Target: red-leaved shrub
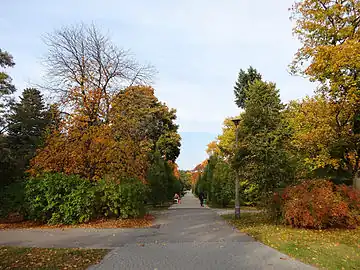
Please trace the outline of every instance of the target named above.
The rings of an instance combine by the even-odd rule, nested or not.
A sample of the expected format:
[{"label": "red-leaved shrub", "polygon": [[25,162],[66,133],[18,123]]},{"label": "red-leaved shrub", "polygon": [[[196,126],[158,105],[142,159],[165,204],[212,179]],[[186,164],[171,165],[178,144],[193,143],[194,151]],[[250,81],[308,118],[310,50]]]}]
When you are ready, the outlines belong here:
[{"label": "red-leaved shrub", "polygon": [[[307,180],[295,186],[291,186],[285,189],[281,196],[281,208],[282,216],[285,222],[293,227],[312,228],[319,229],[333,227],[354,228],[360,224],[360,191],[344,185],[338,186],[327,180]],[[276,203],[278,204],[279,199],[277,196]]]}]

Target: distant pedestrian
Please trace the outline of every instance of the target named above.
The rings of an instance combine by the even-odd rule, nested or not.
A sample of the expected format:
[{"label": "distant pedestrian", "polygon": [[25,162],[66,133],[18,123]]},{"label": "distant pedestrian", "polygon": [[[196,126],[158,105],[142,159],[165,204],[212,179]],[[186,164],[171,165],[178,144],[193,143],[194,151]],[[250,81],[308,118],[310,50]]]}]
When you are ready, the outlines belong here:
[{"label": "distant pedestrian", "polygon": [[201,207],[205,206],[204,205],[204,202],[205,196],[203,192],[201,191],[199,194],[199,198]]},{"label": "distant pedestrian", "polygon": [[174,199],[176,200],[178,204],[181,204],[181,198],[179,194],[177,193],[175,193]]}]

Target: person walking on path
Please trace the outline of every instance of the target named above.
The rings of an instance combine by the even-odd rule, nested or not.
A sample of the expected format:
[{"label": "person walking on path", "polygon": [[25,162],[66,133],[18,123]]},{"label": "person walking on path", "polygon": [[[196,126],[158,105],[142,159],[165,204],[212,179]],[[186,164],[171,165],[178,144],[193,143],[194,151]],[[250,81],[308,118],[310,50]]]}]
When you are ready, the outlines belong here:
[{"label": "person walking on path", "polygon": [[181,198],[178,193],[175,193],[174,199],[176,200],[178,204],[181,204]]},{"label": "person walking on path", "polygon": [[199,198],[201,207],[205,206],[203,205],[205,196],[203,192],[201,191],[199,195]]}]

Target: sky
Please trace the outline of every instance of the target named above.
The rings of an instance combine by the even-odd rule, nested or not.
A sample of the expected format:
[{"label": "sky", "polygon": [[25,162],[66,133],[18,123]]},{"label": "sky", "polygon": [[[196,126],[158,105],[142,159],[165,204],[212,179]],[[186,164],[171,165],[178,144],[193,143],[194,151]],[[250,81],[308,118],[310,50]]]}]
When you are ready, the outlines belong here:
[{"label": "sky", "polygon": [[18,90],[41,82],[44,72],[40,59],[46,55],[47,49],[42,40],[43,35],[63,26],[80,23],[94,23],[104,32],[109,34],[113,42],[119,47],[131,50],[140,62],[153,64],[158,72],[154,85],[156,96],[170,107],[177,109],[177,121],[182,139],[181,154],[177,161],[180,169],[191,169],[206,158],[206,145],[221,133],[223,120],[227,117],[238,115],[239,111],[234,102],[233,87],[240,69],[246,69],[251,65],[260,72],[265,80],[275,82],[280,91],[281,98],[285,102],[312,94],[315,86],[304,78],[292,76],[288,73],[288,66],[300,44],[292,34],[292,23],[289,19],[289,9],[295,0],[278,0],[274,1],[256,0],[152,0],[134,0],[130,1],[116,0],[66,0],[58,1],[36,0],[1,0],[2,11],[0,15],[0,48],[9,51],[14,57],[16,66],[9,71]]}]

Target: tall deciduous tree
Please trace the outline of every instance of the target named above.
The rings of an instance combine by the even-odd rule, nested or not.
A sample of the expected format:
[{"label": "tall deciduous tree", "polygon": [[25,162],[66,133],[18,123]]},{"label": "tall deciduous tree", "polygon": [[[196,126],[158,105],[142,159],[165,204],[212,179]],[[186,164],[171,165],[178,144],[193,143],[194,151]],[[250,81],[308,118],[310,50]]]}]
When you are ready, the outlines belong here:
[{"label": "tall deciduous tree", "polygon": [[339,129],[336,120],[337,106],[322,95],[318,95],[312,98],[307,97],[300,102],[291,102],[286,113],[292,132],[291,144],[295,151],[300,154],[303,162],[308,170],[314,172],[326,172],[327,176],[331,176],[337,180],[341,180],[346,177],[350,178],[357,168],[356,166],[359,162],[359,158],[353,150],[353,134],[348,132],[351,128],[350,122],[347,126],[347,128]]},{"label": "tall deciduous tree", "polygon": [[121,133],[125,132],[129,133],[133,140],[138,141],[148,140],[151,146],[153,152],[158,151],[165,160],[175,161],[180,152],[180,136],[177,131],[179,126],[175,124],[176,116],[176,110],[169,108],[155,97],[153,88],[146,86],[134,86],[126,89],[119,94],[114,100],[112,114],[112,126],[117,129],[116,136],[121,137]]},{"label": "tall deciduous tree", "polygon": [[127,177],[136,178],[144,180],[147,167],[147,155],[150,150],[146,142],[141,142],[133,141],[129,134],[124,134],[120,139],[114,136],[115,130],[108,124],[92,126],[81,120],[81,116],[77,115],[73,115],[62,120],[59,128],[55,130],[49,135],[43,148],[39,150],[36,156],[32,159],[30,173],[34,174],[46,172],[63,172],[69,174],[76,174],[88,179],[97,180],[104,177],[116,178]]},{"label": "tall deciduous tree", "polygon": [[[113,99],[109,113],[109,123],[103,122],[95,124],[83,119],[88,119],[88,115],[81,107],[68,116],[64,117],[59,126],[49,137],[45,146],[33,160],[32,172],[45,171],[63,172],[82,175],[84,177],[95,180],[106,176],[119,177],[134,177],[144,180],[145,182],[153,152],[159,152],[164,162],[169,160],[168,155],[175,159],[179,153],[180,137],[177,133],[177,126],[173,122],[176,118],[174,110],[169,110],[165,105],[160,103],[154,95],[154,91],[151,87],[139,86],[134,86],[126,89]],[[172,137],[171,143],[156,145],[162,136],[176,134],[178,135]]]},{"label": "tall deciduous tree", "polygon": [[152,79],[155,72],[153,67],[149,65],[140,65],[128,50],[121,49],[114,45],[108,36],[104,35],[93,25],[80,24],[59,29],[45,36],[44,40],[48,47],[48,54],[44,61],[45,66],[47,69],[47,78],[49,82],[46,87],[51,91],[58,94],[61,99],[62,104],[72,109],[82,107],[88,116],[87,120],[92,124],[100,120],[104,121],[108,121],[108,116],[111,106],[111,102],[114,95],[118,94],[119,90],[130,85],[149,83]]},{"label": "tall deciduous tree", "polygon": [[222,134],[220,134],[217,138],[217,145],[220,151],[219,155],[223,157],[228,160],[234,156],[234,151],[236,147],[235,144],[236,128],[234,124],[231,120],[230,118],[226,118],[223,123]]},{"label": "tall deciduous tree", "polygon": [[[336,110],[335,117],[338,129],[346,129],[349,122],[351,123],[353,136],[351,144],[352,149],[358,157],[360,150],[360,135],[354,129],[358,123],[356,119],[358,119],[360,110],[360,79],[359,75],[360,69],[360,44],[359,40],[360,34],[360,2],[352,0],[337,1],[329,0],[303,0],[295,3],[292,9],[292,17],[296,24],[294,28],[294,32],[302,42],[302,46],[298,51],[291,67],[294,73],[301,73],[309,76],[312,81],[319,81],[322,85],[321,89],[323,93],[327,95],[336,106]],[[353,173],[353,186],[360,188],[360,174],[358,169]],[[359,163],[355,166],[359,168]]]},{"label": "tall deciduous tree", "polygon": [[248,90],[250,84],[257,80],[261,80],[262,78],[261,74],[257,72],[258,71],[254,68],[250,66],[247,71],[241,69],[238,75],[238,79],[235,83],[234,90],[235,98],[235,102],[239,108],[245,109],[246,102],[247,98],[247,88]]}]

